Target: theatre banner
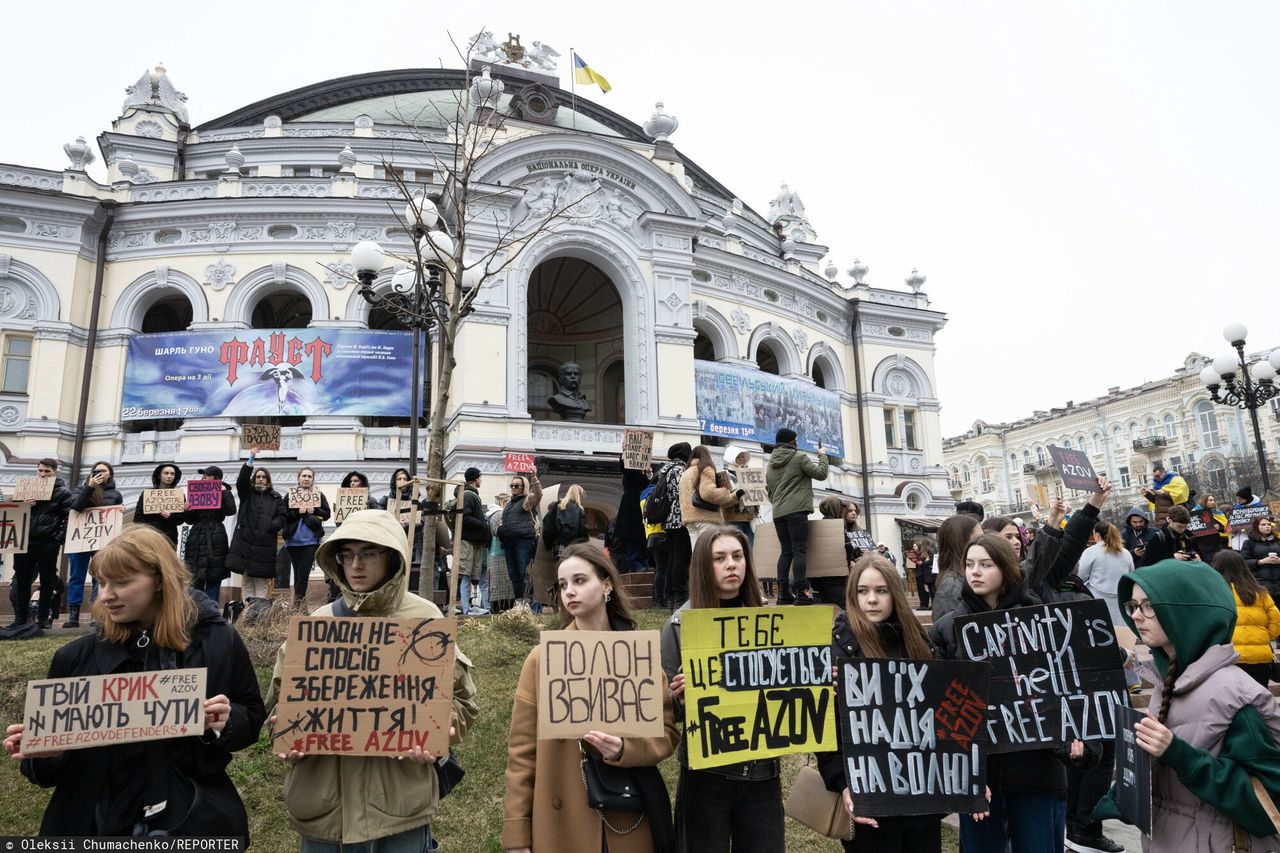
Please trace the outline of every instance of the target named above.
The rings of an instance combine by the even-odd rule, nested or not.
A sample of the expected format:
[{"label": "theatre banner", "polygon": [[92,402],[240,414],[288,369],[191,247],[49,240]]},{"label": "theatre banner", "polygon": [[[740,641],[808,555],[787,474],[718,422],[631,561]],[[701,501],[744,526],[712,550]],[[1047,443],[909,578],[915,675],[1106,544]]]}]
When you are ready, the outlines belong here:
[{"label": "theatre banner", "polygon": [[230,416],[409,416],[412,362],[412,333],[355,329],[313,328],[176,332],[133,336],[129,342],[122,401],[121,420]]},{"label": "theatre banner", "polygon": [[839,399],[838,394],[801,381],[787,379],[757,370],[698,360],[695,364],[697,414],[703,434],[743,439],[772,445],[778,430],[785,427],[796,431],[799,449],[814,452],[821,446],[834,456],[844,456]]}]

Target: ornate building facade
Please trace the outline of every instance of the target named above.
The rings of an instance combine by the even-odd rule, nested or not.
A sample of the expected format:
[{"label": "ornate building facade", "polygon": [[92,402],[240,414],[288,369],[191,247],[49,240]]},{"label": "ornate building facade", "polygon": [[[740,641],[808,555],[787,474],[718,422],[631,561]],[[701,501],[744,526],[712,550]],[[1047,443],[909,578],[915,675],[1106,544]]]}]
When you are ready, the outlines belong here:
[{"label": "ornate building facade", "polygon": [[[582,482],[598,518],[612,516],[621,494],[616,470],[624,428],[652,429],[658,453],[675,441],[726,443],[722,435],[705,434],[696,365],[705,361],[830,392],[836,401],[842,450],[826,488],[863,501],[876,535],[897,545],[898,518],[938,516],[950,511],[933,366],[935,335],[946,321],[923,292],[924,277],[913,271],[906,291],[872,287],[860,262],[841,280],[796,194],[785,186],[762,217],[670,144],[676,121],[659,107],[644,127],[560,88],[544,68],[496,62],[490,71],[508,93],[491,101],[502,125],[477,167],[476,184],[492,188],[493,231],[468,234],[474,248],[495,244],[504,217],[554,201],[584,182],[593,192],[559,227],[534,237],[512,266],[488,281],[460,332],[448,420],[447,472],[475,465],[491,475],[487,494],[501,486],[504,451],[534,451],[551,461],[549,483]],[[398,215],[405,185],[438,194],[448,177],[438,166],[454,151],[468,87],[482,71],[472,70],[398,70],[327,81],[262,100],[197,127],[189,126],[185,99],[161,68],[143,75],[96,146],[108,173],[104,184],[86,173],[96,154],[83,138],[65,146],[65,171],[0,165],[0,376],[0,486],[11,484],[44,455],[60,458],[79,476],[94,458],[112,461],[127,502],[149,483],[158,461],[237,467],[239,417],[128,419],[121,414],[128,341],[142,333],[268,329],[403,329],[358,295],[348,252],[357,241],[374,239],[390,251],[409,252],[410,237]],[[287,480],[302,462],[316,469],[319,486],[330,490],[353,467],[369,473],[377,491],[410,453],[406,417],[282,417],[282,447],[263,461]],[[579,363],[592,412],[584,422],[562,421],[545,403],[556,390],[556,366],[570,359]],[[374,289],[388,288],[393,269],[378,276]]]}]

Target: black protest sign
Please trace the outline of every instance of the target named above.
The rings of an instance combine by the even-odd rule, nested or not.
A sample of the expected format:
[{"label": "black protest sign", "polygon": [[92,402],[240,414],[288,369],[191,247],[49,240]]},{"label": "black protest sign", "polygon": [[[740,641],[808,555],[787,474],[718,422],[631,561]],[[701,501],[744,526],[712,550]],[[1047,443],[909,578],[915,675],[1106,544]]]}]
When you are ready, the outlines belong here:
[{"label": "black protest sign", "polygon": [[986,741],[985,711],[991,666],[967,661],[862,659],[845,664],[839,677],[839,714],[847,782],[858,815],[881,816],[985,811]]},{"label": "black protest sign", "polygon": [[1053,462],[1066,488],[1093,492],[1097,491],[1097,476],[1087,454],[1081,451],[1057,447],[1050,444],[1048,450]]},{"label": "black protest sign", "polygon": [[573,631],[542,631],[539,650],[538,738],[543,739],[577,738],[593,730],[624,737],[662,737],[664,730],[663,699],[668,683],[660,667],[660,631]]},{"label": "black protest sign", "polygon": [[1147,835],[1151,836],[1152,808],[1152,756],[1136,744],[1135,726],[1146,714],[1127,707],[1117,708],[1118,731],[1115,746],[1115,774],[1117,806],[1123,818]]},{"label": "black protest sign", "polygon": [[1254,519],[1261,518],[1271,518],[1271,513],[1269,507],[1264,505],[1238,508],[1231,511],[1229,518],[1229,523],[1233,532],[1247,531],[1251,526]]},{"label": "black protest sign", "polygon": [[1122,668],[1122,657],[1106,603],[1095,599],[987,612],[957,618],[954,623],[960,658],[992,663],[987,722],[991,752],[998,753],[1050,748],[1065,745],[1076,739],[1087,741],[1109,740],[1115,736],[1115,708],[1126,705],[1127,693]]},{"label": "black protest sign", "polygon": [[848,542],[853,548],[865,551],[875,550],[876,544],[869,531],[861,530],[845,531]]}]

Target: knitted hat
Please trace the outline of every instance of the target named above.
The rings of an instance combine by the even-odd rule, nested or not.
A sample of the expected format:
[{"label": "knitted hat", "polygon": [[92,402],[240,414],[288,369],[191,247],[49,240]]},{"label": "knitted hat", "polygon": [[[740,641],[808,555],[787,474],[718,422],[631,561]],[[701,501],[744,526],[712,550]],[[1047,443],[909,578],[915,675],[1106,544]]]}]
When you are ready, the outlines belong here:
[{"label": "knitted hat", "polygon": [[687,442],[680,442],[669,446],[667,453],[668,459],[679,459],[687,463],[691,457],[692,451],[691,445]]},{"label": "knitted hat", "polygon": [[464,480],[469,483],[473,482],[481,478],[482,472],[476,467],[472,466],[472,467],[467,468],[464,474]]},{"label": "knitted hat", "polygon": [[782,428],[777,431],[775,438],[775,445],[789,444],[797,440],[797,434],[794,430],[787,428]]}]

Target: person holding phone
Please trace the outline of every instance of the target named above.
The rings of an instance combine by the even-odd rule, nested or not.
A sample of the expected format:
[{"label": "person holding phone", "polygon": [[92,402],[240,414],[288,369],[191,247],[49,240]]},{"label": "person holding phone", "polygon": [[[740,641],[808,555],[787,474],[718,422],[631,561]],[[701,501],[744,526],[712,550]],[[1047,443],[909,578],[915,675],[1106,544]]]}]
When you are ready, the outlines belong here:
[{"label": "person holding phone", "polygon": [[813,510],[814,500],[812,482],[827,480],[828,464],[825,449],[818,443],[816,463],[798,449],[796,431],[786,428],[777,430],[775,443],[766,472],[766,490],[773,509],[773,517],[780,544],[777,573],[779,587],[778,604],[815,604],[807,589],[806,561],[808,537],[808,518]]},{"label": "person holding phone", "polygon": [[1147,554],[1147,546],[1155,534],[1155,530],[1150,526],[1151,516],[1144,506],[1136,505],[1127,512],[1124,527],[1122,531],[1122,538],[1124,546],[1132,556],[1135,566],[1142,566]]}]

